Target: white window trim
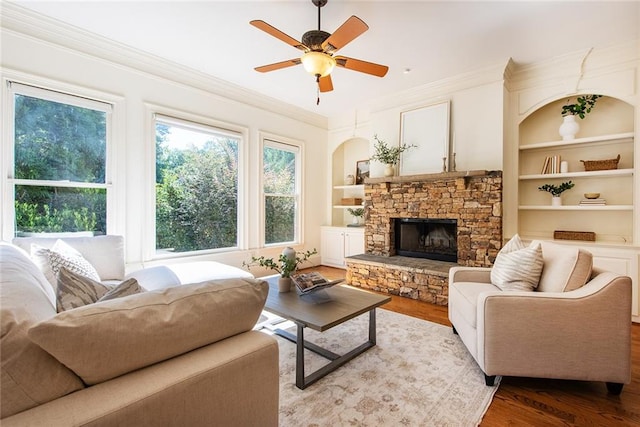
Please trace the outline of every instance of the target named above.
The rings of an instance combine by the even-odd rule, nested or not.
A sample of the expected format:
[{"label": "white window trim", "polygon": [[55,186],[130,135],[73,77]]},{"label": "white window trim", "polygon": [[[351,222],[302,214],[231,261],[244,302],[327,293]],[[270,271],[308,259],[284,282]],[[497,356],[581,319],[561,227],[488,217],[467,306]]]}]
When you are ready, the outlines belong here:
[{"label": "white window trim", "polygon": [[[143,240],[143,262],[165,259],[197,256],[201,255],[232,252],[241,250],[248,247],[248,193],[247,189],[248,177],[248,152],[246,148],[248,143],[248,128],[217,120],[213,118],[150,103],[145,103],[146,117],[148,122],[146,128],[148,133],[146,151],[147,166],[145,206],[144,218],[145,218],[142,236]],[[210,132],[211,128],[215,128],[215,133],[235,137],[240,139],[238,150],[238,216],[237,221],[238,227],[237,246],[229,248],[211,249],[170,254],[158,253],[156,249],[155,233],[156,227],[155,213],[156,205],[155,194],[156,164],[155,151],[156,119],[183,127],[191,128],[201,132]]]},{"label": "white window trim", "polygon": [[[44,78],[13,70],[2,69],[2,103],[0,111],[4,131],[2,135],[2,161],[0,165],[0,198],[2,205],[0,212],[0,224],[2,240],[9,241],[14,237],[15,229],[14,190],[16,185],[27,183],[51,186],[86,188],[106,188],[107,218],[106,222],[107,234],[123,234],[124,209],[116,210],[116,206],[124,207],[125,195],[120,186],[120,180],[114,178],[125,174],[116,167],[125,165],[123,161],[119,161],[117,153],[123,153],[119,146],[124,146],[124,99],[118,96]],[[105,164],[105,184],[70,183],[65,181],[29,180],[14,180],[14,97],[16,93],[85,108],[89,108],[107,113],[107,127],[106,132],[107,142]]]},{"label": "white window trim", "polygon": [[[282,247],[292,245],[301,245],[304,241],[304,213],[303,188],[305,188],[303,180],[304,143],[301,141],[261,131],[259,134],[259,189],[259,222],[258,227],[261,247]],[[263,175],[264,167],[263,157],[264,148],[268,146],[293,152],[297,155],[296,164],[296,199],[296,206],[297,216],[295,220],[295,236],[293,242],[283,242],[268,244],[265,241],[265,236],[266,230],[265,223],[266,219],[265,210],[265,204],[264,179]]]}]

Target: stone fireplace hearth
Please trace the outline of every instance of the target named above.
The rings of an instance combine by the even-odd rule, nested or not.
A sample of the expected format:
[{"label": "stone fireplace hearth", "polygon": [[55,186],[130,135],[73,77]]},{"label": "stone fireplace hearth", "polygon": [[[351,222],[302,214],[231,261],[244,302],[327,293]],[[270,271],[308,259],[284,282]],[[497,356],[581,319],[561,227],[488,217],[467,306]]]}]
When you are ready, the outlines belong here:
[{"label": "stone fireplace hearth", "polygon": [[[365,254],[347,258],[347,281],[352,285],[443,305],[447,305],[448,287],[448,269],[456,265],[490,267],[502,244],[502,171],[469,171],[385,178],[370,178],[365,181]],[[423,219],[455,221],[456,262],[451,258],[444,260],[423,259],[421,254],[402,252],[404,256],[397,256],[396,219]],[[450,244],[442,241],[441,245]]]}]

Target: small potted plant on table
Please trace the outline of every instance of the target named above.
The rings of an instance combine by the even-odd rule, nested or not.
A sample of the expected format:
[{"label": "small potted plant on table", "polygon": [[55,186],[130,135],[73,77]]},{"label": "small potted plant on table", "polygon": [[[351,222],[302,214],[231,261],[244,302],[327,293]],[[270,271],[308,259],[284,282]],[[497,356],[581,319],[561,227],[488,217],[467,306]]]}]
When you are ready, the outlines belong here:
[{"label": "small potted plant on table", "polygon": [[264,256],[256,257],[252,257],[250,262],[243,262],[243,266],[249,270],[252,266],[258,266],[274,270],[281,275],[278,281],[279,292],[289,292],[292,284],[291,276],[297,269],[299,265],[307,261],[309,258],[317,253],[316,249],[306,251],[298,254],[292,247],[286,247],[277,259],[271,258],[267,258]]},{"label": "small potted plant on table", "polygon": [[575,184],[571,181],[567,181],[562,183],[558,186],[551,184],[545,184],[537,188],[540,190],[550,192],[552,196],[552,206],[561,206],[562,204],[561,194],[565,191],[573,188]]}]

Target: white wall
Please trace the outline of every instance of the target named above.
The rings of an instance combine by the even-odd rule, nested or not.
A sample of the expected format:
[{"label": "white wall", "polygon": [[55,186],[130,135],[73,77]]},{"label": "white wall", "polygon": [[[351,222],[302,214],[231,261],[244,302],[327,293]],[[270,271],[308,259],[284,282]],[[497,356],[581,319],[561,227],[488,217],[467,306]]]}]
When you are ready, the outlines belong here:
[{"label": "white wall", "polygon": [[[217,82],[191,71],[134,53],[102,39],[93,40],[87,34],[78,34],[66,27],[52,27],[53,23],[26,21],[22,26],[18,19],[4,19],[3,24],[1,53],[2,77],[34,84],[79,91],[118,101],[115,135],[117,168],[113,181],[117,197],[117,221],[109,233],[125,235],[127,263],[131,266],[147,261],[143,241],[148,240],[149,202],[152,198],[153,184],[149,160],[154,137],[149,110],[150,105],[166,107],[228,124],[246,133],[248,167],[245,176],[249,183],[249,194],[245,196],[248,228],[240,252],[209,255],[204,257],[239,266],[251,256],[259,243],[259,191],[258,187],[259,131],[301,141],[304,145],[304,167],[303,244],[299,248],[320,248],[320,226],[324,222],[327,198],[317,196],[325,194],[327,171],[323,162],[316,161],[327,157],[327,142],[326,119],[312,116],[303,111],[292,111],[274,104],[266,104],[264,109],[254,105],[259,97],[246,92],[247,103],[237,100],[240,90],[236,90],[235,99],[214,93]],[[261,253],[272,254],[280,252],[282,247]],[[95,54],[86,53],[94,42]],[[3,132],[3,148],[7,142]],[[4,233],[3,240],[11,238]],[[158,72],[152,74],[154,66]]]}]

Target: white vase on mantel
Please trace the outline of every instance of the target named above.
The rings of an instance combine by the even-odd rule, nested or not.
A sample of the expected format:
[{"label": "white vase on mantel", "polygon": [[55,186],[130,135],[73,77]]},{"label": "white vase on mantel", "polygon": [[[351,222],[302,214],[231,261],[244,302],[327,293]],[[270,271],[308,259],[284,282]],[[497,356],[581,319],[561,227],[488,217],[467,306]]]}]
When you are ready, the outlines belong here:
[{"label": "white vase on mantel", "polygon": [[385,177],[389,177],[394,176],[394,165],[392,164],[386,164],[385,167],[384,171],[384,175]]},{"label": "white vase on mantel", "polygon": [[571,140],[575,139],[575,136],[578,132],[580,128],[579,124],[576,120],[576,115],[568,115],[563,117],[563,122],[559,129],[559,133],[562,137],[563,140]]},{"label": "white vase on mantel", "polygon": [[552,196],[551,206],[562,206],[562,200],[561,196]]}]

